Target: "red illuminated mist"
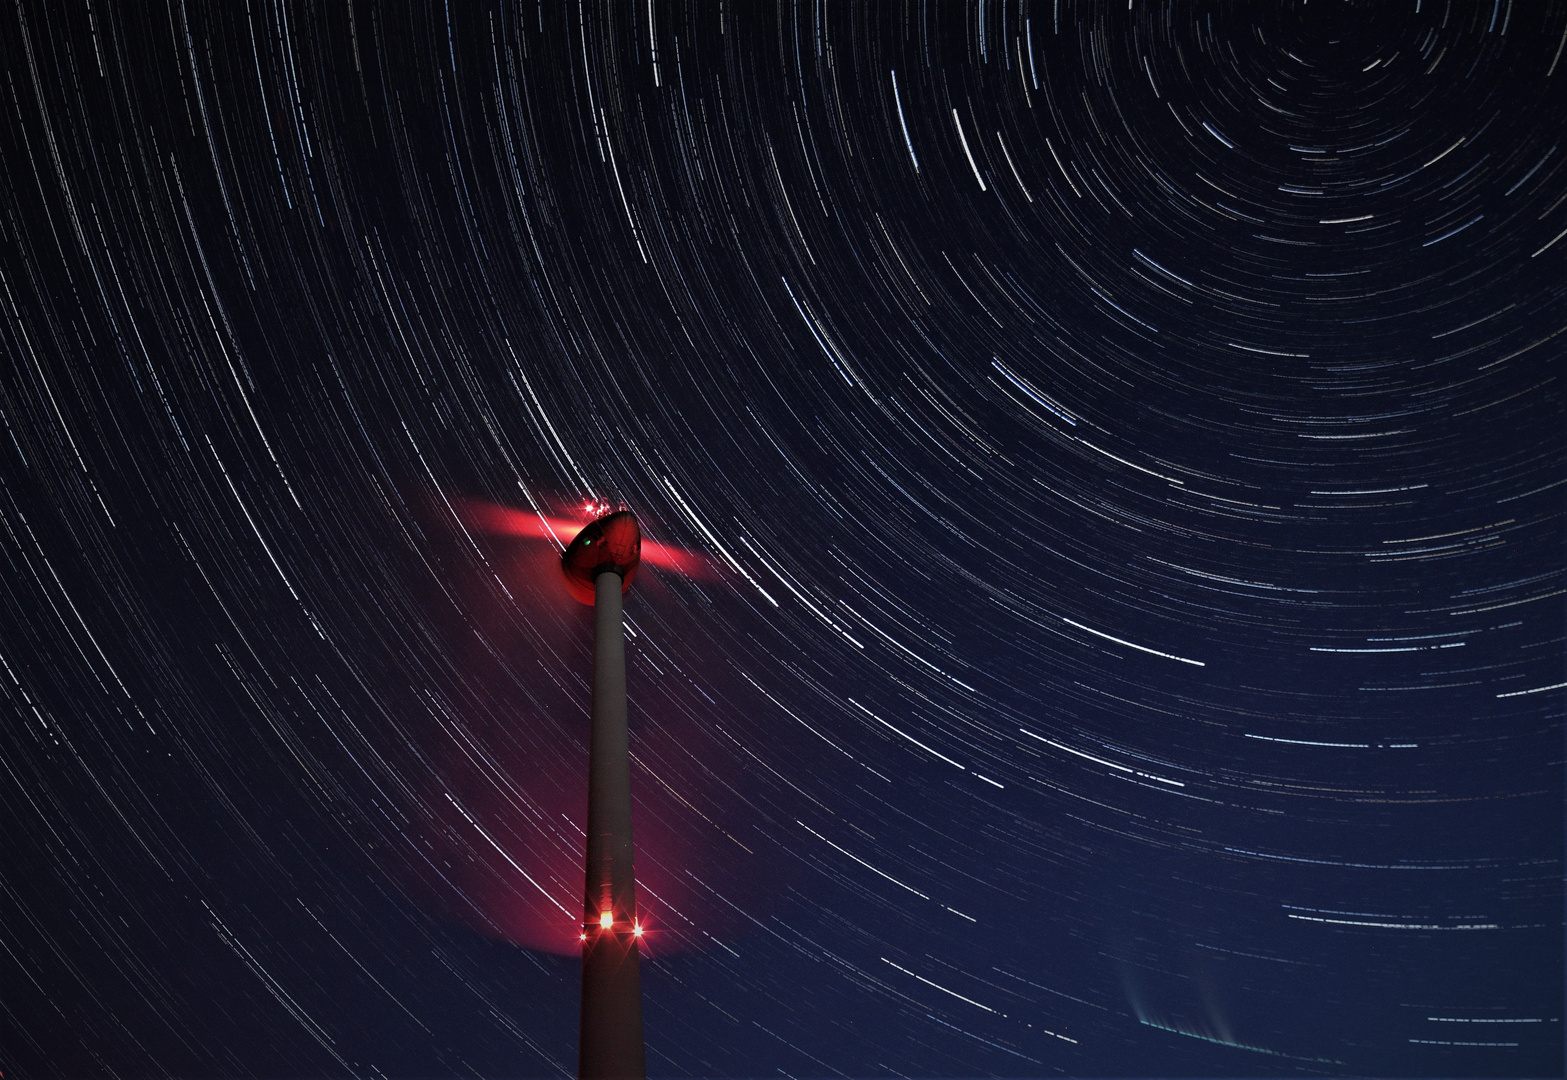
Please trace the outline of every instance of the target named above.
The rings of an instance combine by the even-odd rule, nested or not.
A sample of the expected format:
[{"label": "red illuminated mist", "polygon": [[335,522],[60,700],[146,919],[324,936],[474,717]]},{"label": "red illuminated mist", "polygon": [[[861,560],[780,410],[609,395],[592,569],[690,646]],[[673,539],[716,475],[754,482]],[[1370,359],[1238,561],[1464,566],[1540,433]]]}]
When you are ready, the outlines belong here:
[{"label": "red illuminated mist", "polygon": [[[453,501],[465,524],[476,531],[495,536],[554,541],[563,549],[582,527],[606,509],[598,504],[584,507],[584,515],[580,520],[550,516],[535,511],[515,509],[480,500],[464,499]],[[660,569],[694,580],[710,580],[716,577],[715,567],[704,555],[651,540],[643,535],[641,547],[642,560]]]},{"label": "red illuminated mist", "polygon": [[[520,779],[520,784],[499,783],[477,771],[455,779],[430,805],[434,861],[449,887],[441,891],[440,908],[476,930],[531,949],[577,956],[583,908],[583,863],[587,773],[585,748],[576,761],[551,760],[544,775],[537,761],[501,756],[496,761]],[[707,946],[755,929],[751,919],[776,908],[777,857],[740,824],[751,815],[742,808],[720,816],[707,799],[702,811],[667,788],[635,761],[632,768],[638,909],[645,950],[655,956]],[[636,739],[633,752],[645,761],[648,739]]]},{"label": "red illuminated mist", "polygon": [[[452,633],[454,654],[484,708],[433,716],[417,737],[421,755],[431,767],[432,782],[422,797],[419,890],[439,910],[481,932],[531,949],[578,956],[583,904],[587,763],[587,680],[592,620],[567,595],[557,556],[583,526],[609,509],[601,504],[582,508],[580,518],[516,509],[474,499],[450,499],[465,526],[484,543],[503,579],[536,587],[511,589],[510,605],[531,605],[522,621],[479,581],[449,583],[462,604],[465,624]],[[632,696],[632,774],[638,908],[645,950],[654,956],[707,946],[755,928],[751,920],[768,902],[781,860],[748,824],[754,813],[694,759],[710,741],[680,705],[685,684],[647,686],[660,676],[629,653]],[[643,538],[643,566],[694,579],[715,579],[718,569],[706,556]],[[639,577],[629,603],[647,602],[659,590]],[[583,664],[580,680],[559,674],[562,658]],[[477,629],[490,647],[475,647]]]}]

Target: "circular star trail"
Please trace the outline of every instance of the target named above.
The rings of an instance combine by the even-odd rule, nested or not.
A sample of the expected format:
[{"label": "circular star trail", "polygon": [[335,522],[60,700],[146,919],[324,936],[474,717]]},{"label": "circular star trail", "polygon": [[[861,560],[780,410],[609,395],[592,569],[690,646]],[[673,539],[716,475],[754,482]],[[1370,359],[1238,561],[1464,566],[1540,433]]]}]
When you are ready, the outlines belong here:
[{"label": "circular star trail", "polygon": [[1562,1067],[1562,394],[1567,313],[1567,10],[1515,0],[1170,4],[1019,0],[908,4],[257,4],[19,5],[5,13],[0,179],[0,753],[2,1068],[10,1076],[567,1076],[574,1072],[591,621],[560,583],[560,545],[597,512],[634,510],[650,543],[626,613],[649,1069],[662,1076],[1558,1075]]}]

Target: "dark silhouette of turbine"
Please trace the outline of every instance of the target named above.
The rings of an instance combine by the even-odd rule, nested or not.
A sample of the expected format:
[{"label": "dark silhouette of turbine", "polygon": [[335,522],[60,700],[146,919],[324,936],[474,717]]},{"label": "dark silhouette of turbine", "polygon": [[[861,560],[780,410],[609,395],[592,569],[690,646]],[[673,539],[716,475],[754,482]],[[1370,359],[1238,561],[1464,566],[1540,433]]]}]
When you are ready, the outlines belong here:
[{"label": "dark silhouette of turbine", "polygon": [[581,1007],[578,1080],[645,1080],[645,1067],[638,941],[642,932],[637,916],[634,878],[622,602],[641,563],[641,529],[630,511],[617,511],[593,521],[576,536],[561,557],[567,588],[576,599],[594,606],[595,633],[582,952]]}]

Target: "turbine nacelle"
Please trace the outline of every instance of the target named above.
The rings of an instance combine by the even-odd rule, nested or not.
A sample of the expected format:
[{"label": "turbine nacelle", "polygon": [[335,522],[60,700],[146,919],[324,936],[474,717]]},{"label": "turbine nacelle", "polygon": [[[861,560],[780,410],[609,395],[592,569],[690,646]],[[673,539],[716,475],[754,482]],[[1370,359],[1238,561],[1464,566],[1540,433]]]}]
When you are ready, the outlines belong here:
[{"label": "turbine nacelle", "polygon": [[629,590],[641,561],[641,532],[635,517],[628,509],[601,516],[579,532],[562,554],[561,565],[567,589],[574,598],[591,606],[595,601],[595,579],[604,572],[618,573],[622,580],[622,595]]}]

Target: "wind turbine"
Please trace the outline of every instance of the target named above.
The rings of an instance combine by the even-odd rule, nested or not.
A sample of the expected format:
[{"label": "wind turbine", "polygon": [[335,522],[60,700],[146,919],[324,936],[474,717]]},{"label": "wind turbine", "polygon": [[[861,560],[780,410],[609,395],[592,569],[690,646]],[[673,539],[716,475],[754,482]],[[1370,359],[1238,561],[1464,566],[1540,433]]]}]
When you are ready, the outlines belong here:
[{"label": "wind turbine", "polygon": [[[590,504],[584,509],[601,515],[580,528],[562,553],[561,566],[567,590],[574,598],[593,607],[595,630],[583,916],[580,932],[582,971],[578,1077],[582,1080],[644,1080],[645,1064],[638,944],[643,932],[637,910],[633,858],[623,621],[623,601],[643,560],[690,579],[715,579],[714,565],[700,554],[643,539],[636,518],[628,509],[605,513],[603,504]],[[580,523],[465,498],[456,504],[465,522],[483,533],[562,542]]]},{"label": "wind turbine", "polygon": [[563,553],[561,564],[568,590],[575,598],[593,605],[595,627],[584,902],[578,1080],[642,1080],[646,1076],[638,943],[643,931],[637,916],[634,876],[622,601],[640,566],[642,545],[639,527],[631,511],[623,510],[600,517],[581,530]]}]

